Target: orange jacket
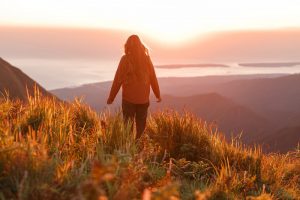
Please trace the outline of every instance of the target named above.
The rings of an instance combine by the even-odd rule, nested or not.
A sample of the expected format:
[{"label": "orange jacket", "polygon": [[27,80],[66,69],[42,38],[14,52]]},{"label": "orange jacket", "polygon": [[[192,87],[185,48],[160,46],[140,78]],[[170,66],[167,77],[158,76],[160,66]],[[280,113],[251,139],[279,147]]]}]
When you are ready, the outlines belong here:
[{"label": "orange jacket", "polygon": [[122,86],[122,98],[130,103],[139,104],[149,103],[150,85],[154,93],[157,98],[160,98],[160,91],[157,79],[153,65],[150,59],[147,65],[147,70],[144,72],[149,74],[149,81],[142,82],[138,80],[131,77],[130,74],[129,65],[131,64],[128,58],[124,55],[121,59],[117,69],[111,89],[109,99],[114,100],[121,86]]}]

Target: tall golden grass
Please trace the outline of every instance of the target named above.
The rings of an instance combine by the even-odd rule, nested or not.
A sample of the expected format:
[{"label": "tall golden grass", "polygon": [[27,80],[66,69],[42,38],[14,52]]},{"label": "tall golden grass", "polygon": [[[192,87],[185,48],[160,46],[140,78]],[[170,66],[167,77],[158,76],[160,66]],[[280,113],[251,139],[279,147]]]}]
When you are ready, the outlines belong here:
[{"label": "tall golden grass", "polygon": [[96,113],[78,99],[70,103],[62,102],[55,99],[42,97],[37,90],[34,96],[29,96],[27,103],[5,97],[0,99],[0,199],[131,199],[157,200],[164,199],[195,199],[199,200],[218,199],[300,199],[300,148],[286,154],[263,154],[259,146],[252,148],[245,146],[238,140],[233,140],[228,143],[214,125],[209,124],[188,113],[180,114],[175,111],[167,110],[153,114],[149,117],[145,133],[139,141],[135,141],[131,127],[123,124],[121,113]]}]

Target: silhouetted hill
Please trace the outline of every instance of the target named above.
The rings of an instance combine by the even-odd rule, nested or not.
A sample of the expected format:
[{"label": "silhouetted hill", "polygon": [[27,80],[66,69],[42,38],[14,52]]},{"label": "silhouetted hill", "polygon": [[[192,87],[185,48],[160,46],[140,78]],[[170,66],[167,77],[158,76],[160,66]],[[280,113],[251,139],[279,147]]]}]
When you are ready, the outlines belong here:
[{"label": "silhouetted hill", "polygon": [[218,126],[225,134],[229,138],[243,132],[242,139],[247,142],[252,142],[254,136],[258,137],[261,132],[269,125],[267,120],[256,113],[252,110],[244,106],[238,104],[232,100],[222,96],[216,93],[210,93],[208,94],[204,94],[186,97],[176,97],[167,95],[163,97],[163,102],[159,104],[153,104],[153,110],[167,108],[178,110],[186,110],[191,112],[209,122],[215,122]]},{"label": "silhouetted hill", "polygon": [[160,83],[163,93],[175,96],[190,96],[214,92],[233,100],[239,104],[250,108],[257,113],[273,122],[275,129],[283,128],[289,126],[296,126],[299,121],[300,111],[300,91],[299,87],[300,83],[300,74],[295,74],[293,75],[285,75],[277,76],[271,75],[259,77],[257,76],[224,76],[200,77],[192,78],[188,81],[183,78],[177,78],[161,79]]},{"label": "silhouetted hill", "polygon": [[300,111],[300,92],[299,88],[300,82],[300,74],[292,75],[274,78],[260,78],[253,80],[239,80],[226,83],[221,85],[216,88],[217,91],[243,104],[248,105],[256,109],[265,109],[283,111]]},{"label": "silhouetted hill", "polygon": [[219,87],[227,83],[244,80],[254,80],[259,78],[263,79],[268,78],[275,78],[285,76],[288,74],[251,74],[249,75],[218,75],[214,76],[192,77],[175,77],[159,78],[159,82],[162,93],[174,96],[192,96],[194,95],[214,92],[220,93]]},{"label": "silhouetted hill", "polygon": [[263,144],[264,142],[265,149],[269,151],[276,151],[280,150],[281,152],[285,152],[293,150],[291,147],[294,147],[294,149],[298,146],[296,145],[300,145],[300,126],[296,126],[294,127],[286,127],[279,130],[275,133],[268,137],[263,139],[262,142]]},{"label": "silhouetted hill", "polygon": [[9,63],[1,58],[0,59],[0,99],[4,94],[5,96],[6,90],[9,94],[10,98],[16,99],[17,98],[23,100],[27,100],[27,95],[26,86],[28,89],[29,94],[33,95],[34,91],[34,86],[36,85],[40,92],[45,96],[54,96],[48,92],[41,86],[36,82],[24,73],[19,69],[13,66]]},{"label": "silhouetted hill", "polygon": [[292,75],[274,78],[262,78],[250,80],[237,80],[222,84],[216,87],[213,91],[220,93],[222,95],[235,100],[237,102],[250,108],[258,113],[272,122],[274,130],[272,132],[276,129],[280,129],[285,127],[296,126],[299,121],[297,119],[300,114],[300,91],[299,87],[300,83],[300,74],[295,74],[297,75]]}]

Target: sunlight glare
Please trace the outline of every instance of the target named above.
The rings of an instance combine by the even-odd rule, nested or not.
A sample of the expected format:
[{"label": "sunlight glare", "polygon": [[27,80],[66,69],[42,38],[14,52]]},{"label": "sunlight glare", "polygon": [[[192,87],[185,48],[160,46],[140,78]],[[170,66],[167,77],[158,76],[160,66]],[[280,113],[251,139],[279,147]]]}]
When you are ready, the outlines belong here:
[{"label": "sunlight glare", "polygon": [[163,1],[157,0],[146,1],[134,0],[130,0],[124,1],[120,0],[100,1],[96,0],[82,1],[66,0],[58,2],[47,0],[42,1],[36,0],[19,1],[19,0],[2,1],[2,10],[0,14],[0,25],[19,25],[26,26],[30,25],[39,26],[81,27],[86,28],[107,28],[134,31],[148,35],[163,42],[174,43],[179,43],[188,40],[193,37],[210,32],[229,30],[281,28],[284,27],[300,27],[300,12],[298,12],[299,5],[298,1],[292,1],[288,2],[277,0],[256,0],[248,1],[230,0],[224,1],[212,0],[208,1],[188,0],[184,1],[168,0]]}]

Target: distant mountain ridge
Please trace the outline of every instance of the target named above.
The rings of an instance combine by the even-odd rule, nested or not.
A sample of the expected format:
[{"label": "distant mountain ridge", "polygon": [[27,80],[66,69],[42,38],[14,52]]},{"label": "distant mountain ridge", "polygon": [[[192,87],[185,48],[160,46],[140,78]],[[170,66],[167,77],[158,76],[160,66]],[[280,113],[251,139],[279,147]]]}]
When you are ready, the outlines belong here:
[{"label": "distant mountain ridge", "polygon": [[10,98],[15,99],[19,99],[25,101],[27,100],[27,90],[30,95],[34,95],[34,87],[36,86],[43,95],[46,96],[52,97],[53,95],[47,91],[35,81],[16,67],[13,66],[2,58],[0,58],[0,98],[8,92]]},{"label": "distant mountain ridge", "polygon": [[298,126],[288,127],[286,127],[276,131],[276,132],[272,134],[272,137],[268,136],[265,138],[261,139],[261,143],[264,144],[267,149],[271,151],[278,151],[278,149],[279,149],[284,152],[290,151],[292,146],[293,147],[296,148],[298,144],[299,146],[300,144],[300,127],[298,123]]},{"label": "distant mountain ridge", "polygon": [[[283,74],[274,74],[264,75],[239,75],[198,77],[180,78],[173,77],[167,78],[159,78],[160,87],[163,95],[163,100],[161,105],[154,103],[154,99],[151,98],[151,109],[162,108],[166,106],[179,110],[185,108],[204,120],[215,121],[223,132],[225,130],[228,137],[233,131],[235,135],[243,132],[242,139],[247,143],[251,142],[264,144],[266,150],[279,151],[285,151],[295,149],[295,144],[300,143],[300,139],[295,132],[299,130],[292,127],[298,127],[300,122],[300,74],[289,75]],[[88,84],[75,88],[64,88],[51,91],[64,100],[72,100],[75,96],[84,97],[84,102],[88,104],[97,111],[100,111],[107,107],[112,110],[119,107],[121,98],[120,92],[112,106],[107,106],[106,101],[111,85],[110,81],[107,82]],[[285,131],[288,136],[288,141],[279,139],[285,136]]]},{"label": "distant mountain ridge", "polygon": [[185,110],[192,113],[210,123],[214,123],[218,126],[219,130],[224,132],[228,139],[232,137],[230,136],[235,136],[243,131],[243,138],[249,142],[253,140],[253,137],[257,137],[268,124],[268,120],[245,106],[240,105],[231,99],[227,98],[216,93],[208,93],[206,94],[201,94],[192,96],[184,97],[177,97],[168,95],[164,95],[162,103],[158,104],[154,104],[151,109],[154,110],[166,108],[169,108],[180,111]]}]

